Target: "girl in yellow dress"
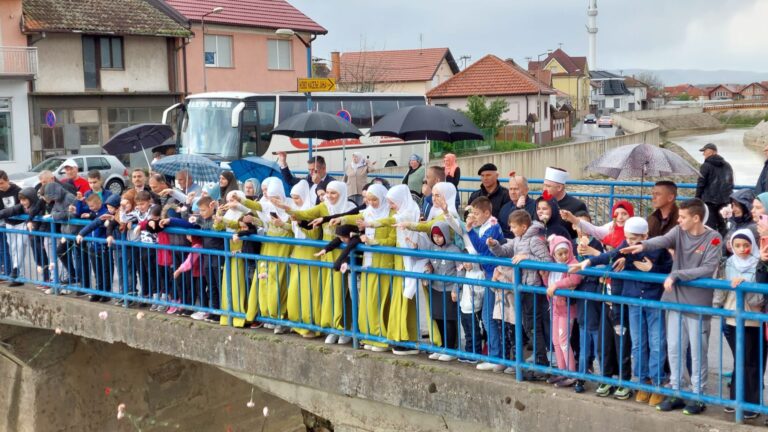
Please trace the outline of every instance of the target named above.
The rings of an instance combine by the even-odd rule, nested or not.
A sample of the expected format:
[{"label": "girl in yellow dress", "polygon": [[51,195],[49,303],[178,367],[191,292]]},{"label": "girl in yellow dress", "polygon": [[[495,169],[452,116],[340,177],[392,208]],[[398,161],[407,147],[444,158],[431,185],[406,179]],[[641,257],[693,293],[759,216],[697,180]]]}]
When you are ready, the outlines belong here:
[{"label": "girl in yellow dress", "polygon": [[[341,273],[330,268],[322,268],[320,277],[322,282],[322,306],[320,320],[320,326],[340,330],[344,330],[345,292],[344,279]],[[345,213],[355,207],[353,203],[347,200],[347,190],[345,182],[333,181],[327,185],[325,196],[320,204],[306,210],[293,210],[286,204],[274,203],[286,210],[293,218],[299,221],[312,221],[319,218]],[[323,241],[332,241],[335,237],[335,232],[329,221],[322,224],[323,236]],[[351,337],[329,334],[324,343],[331,344],[335,343],[344,344],[351,342]],[[342,251],[337,249],[322,256],[321,261],[326,263],[333,264]]]},{"label": "girl in yellow dress", "polygon": [[[230,244],[230,250],[233,254],[229,259],[229,273],[225,263],[221,281],[221,308],[227,310],[231,297],[232,312],[245,313],[244,305],[246,284],[245,275],[245,264],[243,259],[237,257],[236,253],[242,249],[242,241],[232,240]],[[231,191],[224,197],[226,204],[219,209],[214,219],[213,230],[235,232],[239,227],[238,220],[247,210],[238,202],[244,197],[240,191]],[[241,318],[233,318],[233,327],[244,327],[245,320]],[[221,314],[220,325],[229,325],[229,317]]]},{"label": "girl in yellow dress", "polygon": [[[362,272],[359,289],[358,328],[361,333],[382,337],[387,337],[386,325],[389,314],[390,293],[392,288],[392,276]],[[394,247],[397,242],[396,229],[389,224],[374,227],[376,222],[394,215],[395,211],[391,209],[387,201],[387,189],[379,184],[371,184],[365,193],[367,206],[361,214],[346,216],[332,221],[332,226],[338,223],[355,224],[364,231],[361,237],[361,241],[370,246],[374,245]],[[394,255],[369,252],[364,252],[362,266],[389,269],[394,269]],[[379,352],[388,350],[386,343],[363,340],[364,348]]]},{"label": "girl in yellow dress", "polygon": [[[320,324],[321,310],[321,288],[320,269],[317,267],[291,264],[288,288],[288,317],[290,321],[301,322],[307,324]],[[301,180],[291,189],[292,209],[296,211],[304,211],[311,208],[314,200],[311,194],[309,185],[305,180]],[[317,239],[320,230],[304,227],[297,221],[292,221],[292,228],[294,239]],[[314,260],[318,249],[310,246],[302,246],[294,245],[291,257],[295,259]],[[299,328],[293,328],[295,332],[307,338],[317,337],[319,333]]]}]

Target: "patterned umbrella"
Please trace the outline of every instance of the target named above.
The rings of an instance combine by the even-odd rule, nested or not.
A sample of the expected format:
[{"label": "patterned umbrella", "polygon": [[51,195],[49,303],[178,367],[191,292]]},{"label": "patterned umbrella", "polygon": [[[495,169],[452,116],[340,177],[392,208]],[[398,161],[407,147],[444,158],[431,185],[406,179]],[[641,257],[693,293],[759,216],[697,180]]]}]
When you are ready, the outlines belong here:
[{"label": "patterned umbrella", "polygon": [[192,177],[194,181],[217,182],[222,170],[216,163],[202,156],[191,154],[178,154],[165,157],[153,163],[151,167],[152,170],[168,176],[175,176],[180,170],[186,170]]},{"label": "patterned umbrella", "polygon": [[679,176],[698,176],[699,172],[680,156],[668,150],[648,144],[632,144],[620,147],[610,151],[591,162],[587,167],[588,171],[606,175],[615,179]]}]

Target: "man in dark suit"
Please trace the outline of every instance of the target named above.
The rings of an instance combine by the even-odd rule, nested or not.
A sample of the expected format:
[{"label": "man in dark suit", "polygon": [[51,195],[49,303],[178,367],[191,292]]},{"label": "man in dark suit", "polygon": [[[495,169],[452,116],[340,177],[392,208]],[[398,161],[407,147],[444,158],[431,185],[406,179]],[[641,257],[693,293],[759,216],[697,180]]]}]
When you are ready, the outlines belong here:
[{"label": "man in dark suit", "polygon": [[[326,162],[322,156],[314,156],[307,161],[309,173],[305,179],[310,184],[310,192],[316,199],[316,203],[320,202],[316,192],[318,188],[324,190],[328,184],[336,179],[327,174]],[[281,173],[285,182],[290,185],[294,185],[302,179],[294,177],[289,168],[286,160],[287,156],[285,152],[278,152],[278,164],[281,169]],[[290,190],[285,192],[289,194]]]}]

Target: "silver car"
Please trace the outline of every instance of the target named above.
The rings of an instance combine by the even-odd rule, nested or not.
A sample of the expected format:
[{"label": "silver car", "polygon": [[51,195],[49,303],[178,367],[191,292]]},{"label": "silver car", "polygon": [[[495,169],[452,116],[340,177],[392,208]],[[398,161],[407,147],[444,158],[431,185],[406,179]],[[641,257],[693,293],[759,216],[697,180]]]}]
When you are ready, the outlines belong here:
[{"label": "silver car", "polygon": [[79,175],[85,178],[88,171],[93,170],[99,170],[104,184],[104,188],[110,190],[111,193],[120,195],[127,186],[129,173],[127,168],[123,165],[121,161],[114,156],[108,155],[74,155],[70,156],[60,156],[47,159],[36,166],[29,172],[9,174],[9,180],[22,188],[29,187],[37,188],[40,184],[38,176],[41,171],[50,170],[59,179],[63,179],[65,175],[62,165],[67,159],[72,159],[77,163]]}]

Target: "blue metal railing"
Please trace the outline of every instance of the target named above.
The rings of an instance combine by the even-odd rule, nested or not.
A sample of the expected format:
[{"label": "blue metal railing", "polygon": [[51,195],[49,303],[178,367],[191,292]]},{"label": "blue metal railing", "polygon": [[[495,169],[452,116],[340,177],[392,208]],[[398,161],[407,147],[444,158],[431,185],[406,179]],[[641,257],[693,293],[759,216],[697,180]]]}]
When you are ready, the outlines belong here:
[{"label": "blue metal railing", "polygon": [[[529,373],[548,374],[735,408],[737,422],[747,411],[768,414],[761,385],[759,401],[747,402],[745,362],[746,351],[755,352],[755,346],[747,346],[747,321],[758,322],[759,370],[764,371],[766,314],[747,311],[744,303],[747,292],[768,295],[768,285],[744,283],[733,289],[728,281],[705,279],[682,283],[699,289],[728,291],[736,293],[736,310],[625,297],[608,293],[561,290],[555,294],[565,299],[568,323],[574,319],[582,325],[578,333],[568,325],[568,333],[583,342],[589,331],[582,326],[589,321],[589,307],[573,316],[570,306],[594,302],[600,309],[599,346],[577,357],[574,363],[557,366],[536,357],[539,352],[570,354],[572,344],[559,348],[547,334],[555,332],[545,287],[453,276],[360,265],[352,253],[348,273],[341,279],[342,287],[326,286],[319,276],[307,279],[310,287],[288,285],[292,272],[333,272],[330,258],[319,260],[232,251],[231,233],[167,228],[166,234],[223,240],[224,247],[218,250],[144,243],[119,239],[109,246],[103,238],[85,237],[78,246],[75,234],[59,234],[62,224],[46,219],[51,231],[35,232],[6,228],[0,229],[6,236],[23,235],[30,249],[39,248],[14,280],[49,287],[54,295],[69,291],[116,300],[125,307],[134,304],[158,307],[172,307],[224,317],[222,324],[244,326],[247,316],[255,316],[254,321],[304,331],[352,337],[355,348],[363,341],[367,344],[426,351],[513,368],[516,380],[524,380]],[[701,326],[734,318],[734,397],[724,393],[722,381],[716,387],[696,391],[667,388],[657,384],[633,381],[622,360],[630,340],[626,330],[615,336],[614,328],[629,329],[628,307],[665,313],[679,318],[671,325],[681,327],[690,316]],[[473,345],[479,335],[464,330],[457,324],[464,318],[457,302],[455,316],[447,316],[445,305],[452,301],[449,292],[434,289],[440,283],[483,287],[488,297],[494,289],[513,294],[513,305],[500,301],[501,317],[506,317],[505,308],[514,307],[514,323],[500,324],[501,356],[466,349],[466,341]],[[405,257],[512,267],[517,282],[524,271],[565,272],[565,265],[527,261],[514,265],[510,259],[389,247],[357,245],[356,251],[401,259]],[[699,361],[687,367],[682,347],[677,354],[677,382],[683,382],[684,370],[701,371],[708,355],[716,351],[719,359],[715,374],[698,377],[705,380],[712,375],[720,381],[724,375],[723,326],[717,326],[719,346],[692,356]],[[663,282],[667,275],[628,271],[616,272],[601,268],[587,268],[581,275],[618,281]],[[321,249],[327,242],[249,235],[245,242]],[[264,314],[260,286],[276,286],[277,311]],[[419,315],[430,315],[435,301],[443,303],[442,329],[431,315],[426,329],[419,323]],[[408,278],[420,281],[413,300],[402,297],[403,285]],[[198,254],[198,262],[186,273],[171,276],[191,254]],[[393,311],[385,313],[385,306],[393,307],[396,296],[406,315],[392,322]],[[379,278],[376,302],[369,304],[371,294],[366,282],[373,277]],[[114,281],[111,262],[117,263],[118,282],[107,292],[104,276]],[[392,338],[392,325],[405,325],[407,337]],[[708,346],[705,332],[699,332],[696,347]],[[601,373],[590,372],[590,355],[594,355]],[[533,360],[526,359],[524,339],[528,335]],[[379,322],[378,333],[365,332],[377,318]],[[135,263],[135,257],[155,257],[151,263]],[[43,269],[42,251],[49,255],[49,269]],[[366,321],[362,330],[358,321],[364,308]],[[337,303],[334,290],[341,290],[341,304]],[[650,337],[639,328],[639,341]],[[429,340],[421,338],[422,330],[430,334]],[[313,308],[307,319],[303,307]],[[109,276],[97,273],[106,266]],[[450,333],[448,320],[457,323]],[[542,321],[536,310],[548,314]],[[473,326],[478,318],[473,311],[471,318]],[[680,332],[679,348],[686,337]],[[69,221],[75,225],[84,225],[85,221]],[[609,360],[611,350],[616,351],[614,360]],[[616,370],[607,373],[613,361]],[[449,338],[457,346],[447,347]],[[68,282],[59,278],[67,272]],[[84,255],[92,262],[86,265]],[[91,282],[85,282],[87,272]]]}]

